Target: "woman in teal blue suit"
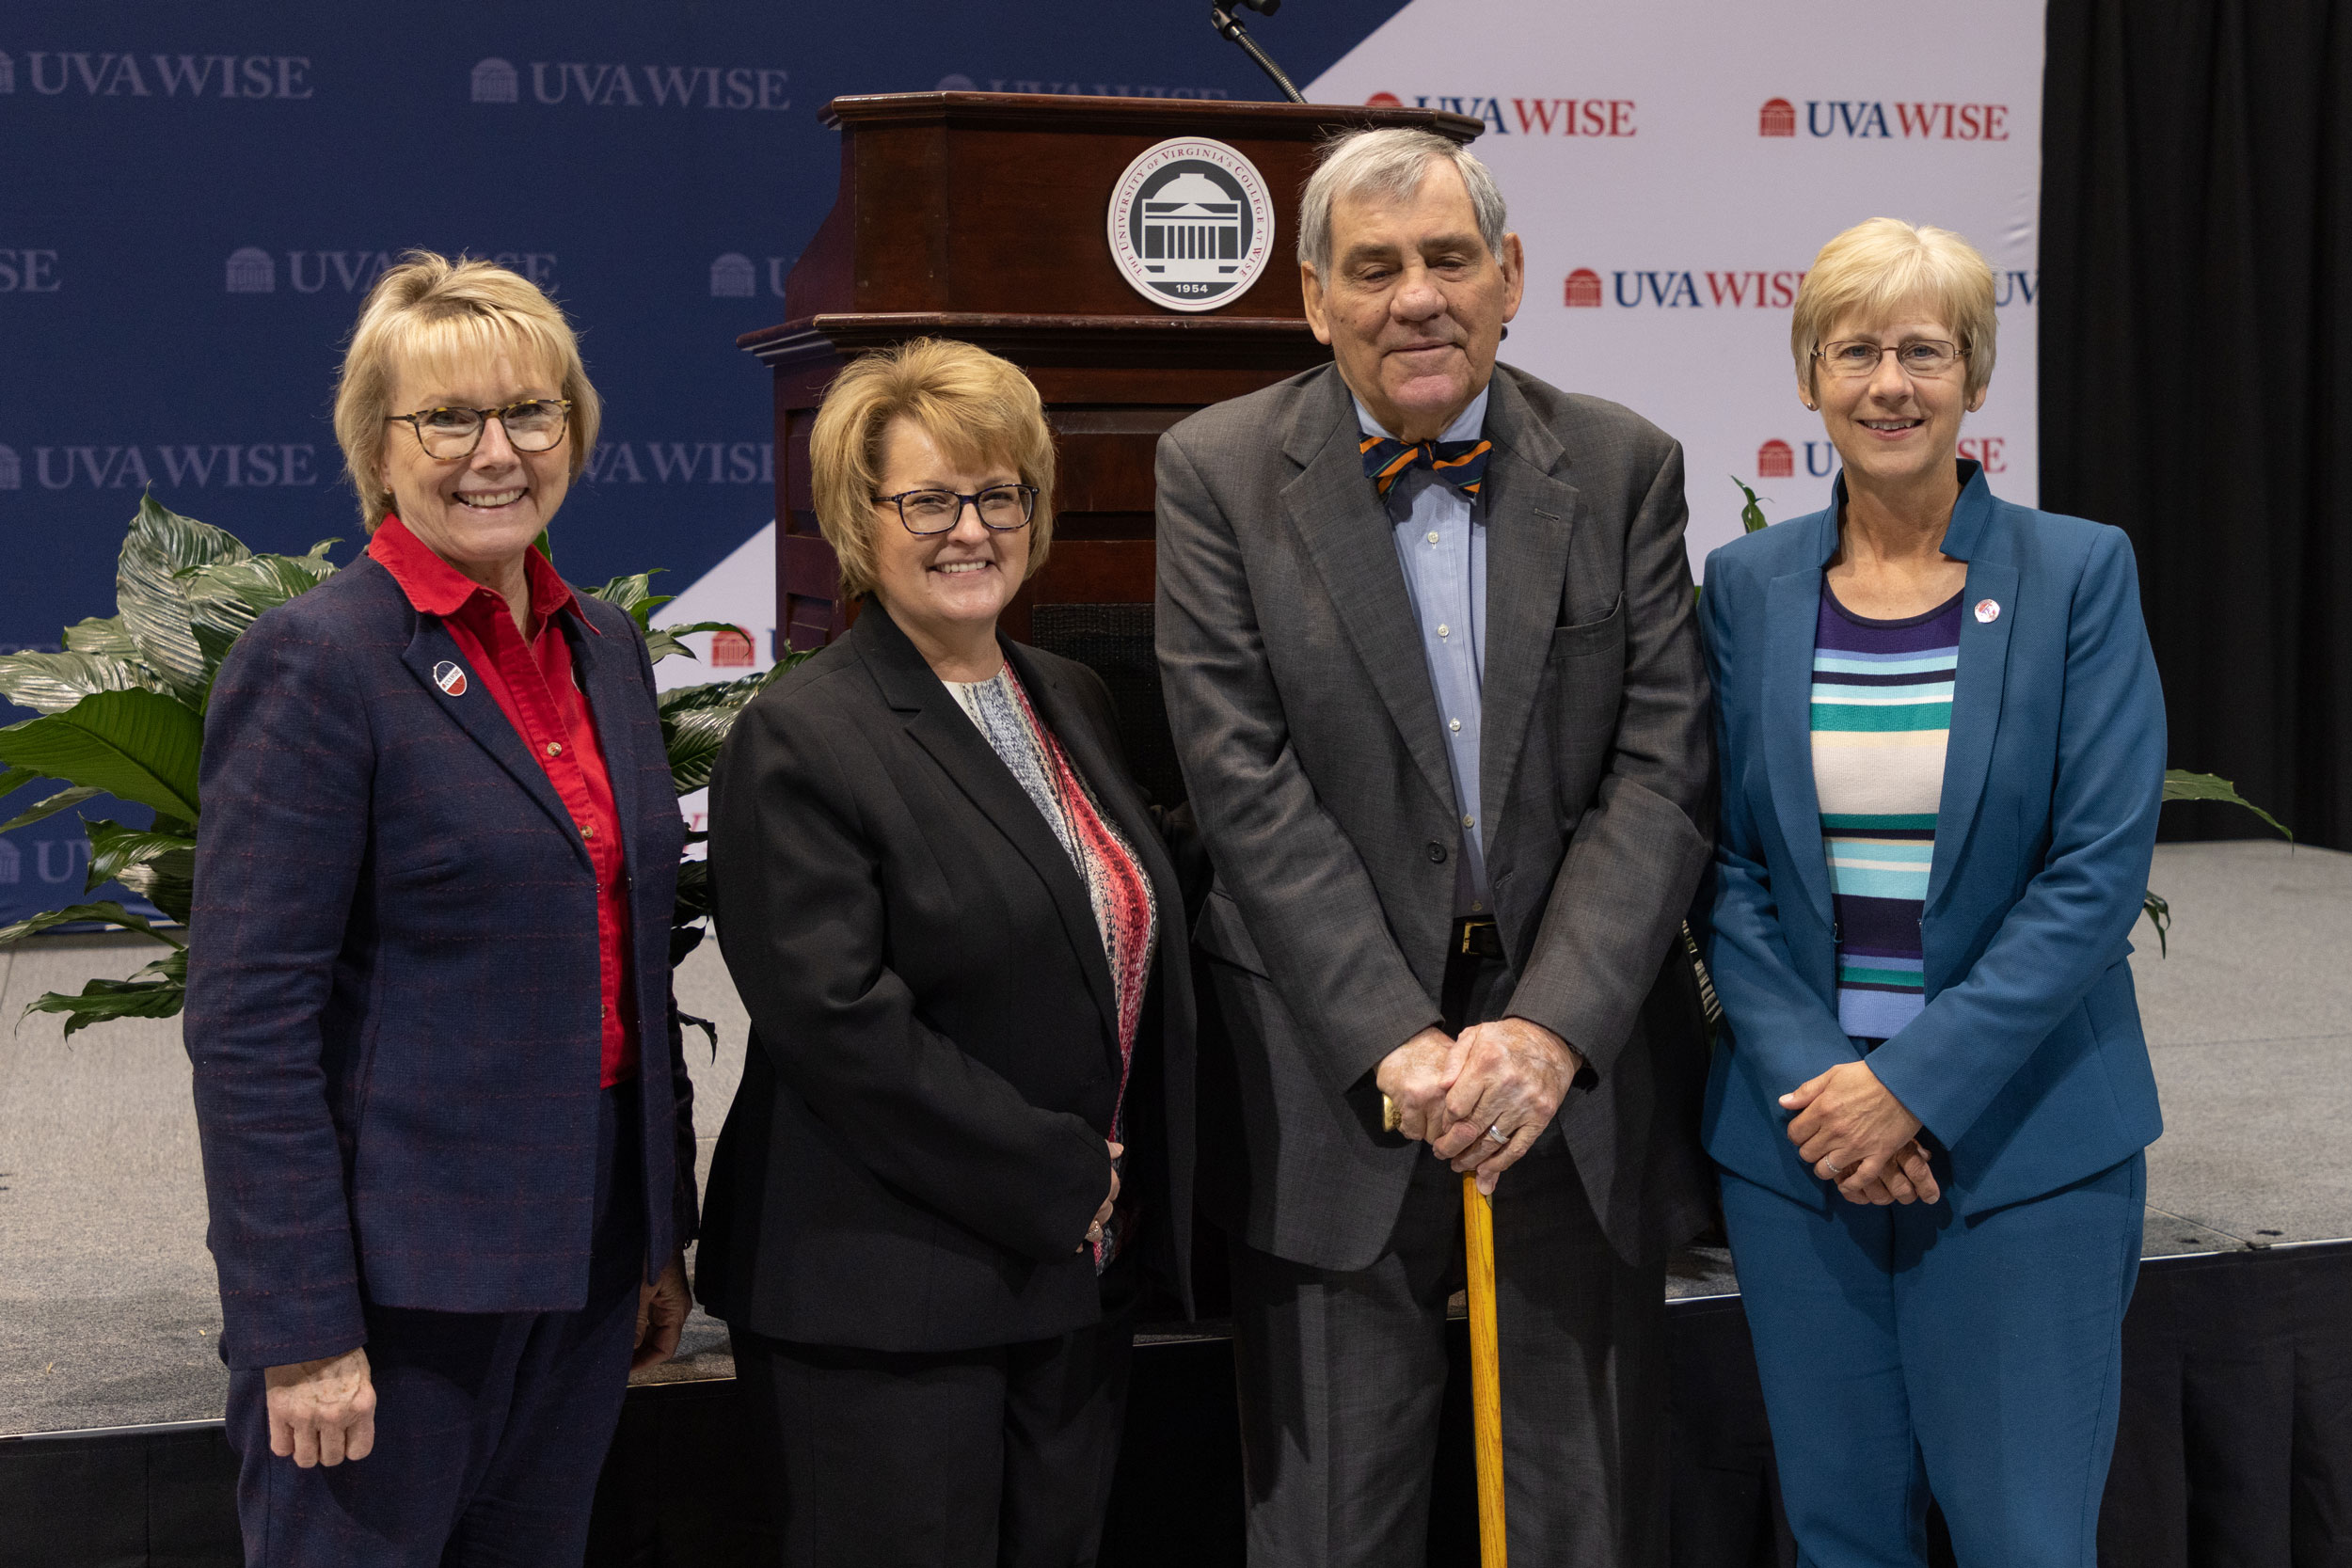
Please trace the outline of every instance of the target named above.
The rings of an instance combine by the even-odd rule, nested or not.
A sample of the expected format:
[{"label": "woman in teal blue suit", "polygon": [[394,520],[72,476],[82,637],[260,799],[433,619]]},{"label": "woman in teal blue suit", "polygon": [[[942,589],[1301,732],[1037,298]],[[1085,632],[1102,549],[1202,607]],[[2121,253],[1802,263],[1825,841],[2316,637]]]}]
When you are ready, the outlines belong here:
[{"label": "woman in teal blue suit", "polygon": [[1828,509],[1742,538],[1709,556],[1702,606],[1718,703],[1723,799],[1709,958],[1728,1026],[1713,1062],[1704,1118],[1767,1401],[1787,1509],[1804,1563],[1829,1567],[1924,1564],[1927,1497],[1941,1504],[1961,1564],[2089,1568],[2117,1418],[2122,1318],[2137,1271],[2148,1145],[2162,1124],[2126,956],[2151,863],[2166,753],[2162,694],[2140,612],[2133,551],[2119,530],[2004,503],[1956,450],[1963,418],[1981,405],[1995,349],[1993,274],[1958,235],[1875,218],[1825,245],[1799,292],[1792,340],[1802,400],[1820,413],[1845,466]]}]

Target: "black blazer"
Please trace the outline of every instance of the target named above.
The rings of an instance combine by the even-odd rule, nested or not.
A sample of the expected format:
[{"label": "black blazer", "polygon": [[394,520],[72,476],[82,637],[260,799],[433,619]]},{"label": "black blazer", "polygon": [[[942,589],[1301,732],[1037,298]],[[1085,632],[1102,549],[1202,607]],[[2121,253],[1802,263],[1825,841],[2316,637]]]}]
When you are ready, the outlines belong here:
[{"label": "black blazer", "polygon": [[[1101,1294],[1090,1257],[1077,1250],[1108,1187],[1107,1136],[1120,1081],[1114,991],[1086,886],[1047,822],[882,606],[870,599],[850,632],[782,678],[744,710],[712,778],[709,851],[717,935],[754,1026],[743,1078],[713,1157],[697,1272],[699,1294],[712,1314],[756,1333],[795,1341],[901,1352],[958,1350],[1045,1338],[1099,1321]],[[1158,899],[1159,942],[1127,1091],[1125,1192],[1139,1200],[1136,1245],[1187,1301],[1193,1149],[1193,1006],[1182,894],[1150,807],[1127,772],[1103,681],[1084,665],[1003,640],[1003,648],[1044,722],[1141,858]]]}]

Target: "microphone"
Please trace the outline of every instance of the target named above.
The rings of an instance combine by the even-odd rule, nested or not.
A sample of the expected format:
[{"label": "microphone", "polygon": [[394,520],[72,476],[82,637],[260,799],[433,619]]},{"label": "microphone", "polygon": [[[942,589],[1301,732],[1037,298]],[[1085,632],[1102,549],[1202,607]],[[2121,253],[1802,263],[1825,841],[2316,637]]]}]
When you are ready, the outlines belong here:
[{"label": "microphone", "polygon": [[1237,6],[1269,17],[1278,11],[1283,0],[1212,0],[1212,24],[1219,36],[1240,47],[1293,103],[1305,103],[1303,96],[1281,70],[1248,35],[1247,30],[1233,13]]}]

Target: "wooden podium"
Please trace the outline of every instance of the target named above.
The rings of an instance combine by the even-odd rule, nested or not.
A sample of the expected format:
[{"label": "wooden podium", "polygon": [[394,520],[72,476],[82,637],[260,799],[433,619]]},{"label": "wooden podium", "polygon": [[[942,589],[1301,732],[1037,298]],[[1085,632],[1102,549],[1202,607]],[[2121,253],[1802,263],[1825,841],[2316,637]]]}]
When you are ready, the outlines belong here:
[{"label": "wooden podium", "polygon": [[[1151,640],[1154,451],[1158,435],[1200,406],[1263,388],[1328,357],[1305,323],[1295,249],[1297,204],[1320,141],[1340,129],[1402,124],[1471,140],[1482,121],[1430,110],[961,92],[839,97],[822,114],[844,136],[837,202],[787,279],[786,322],[738,339],[773,370],[778,630],[791,647],[818,647],[847,627],[834,561],[813,516],[806,453],[815,410],[834,373],[859,353],[921,335],[969,341],[1023,366],[1040,389],[1057,443],[1058,490],[1052,558],[1004,617],[1009,635],[1089,662],[1111,684],[1137,773],[1163,801],[1183,795],[1166,736]],[[1107,219],[1115,187],[1136,155],[1171,137],[1208,137],[1244,155],[1262,176],[1270,198],[1270,257],[1254,284],[1220,308],[1192,314],[1158,305],[1128,281],[1113,253]]]}]

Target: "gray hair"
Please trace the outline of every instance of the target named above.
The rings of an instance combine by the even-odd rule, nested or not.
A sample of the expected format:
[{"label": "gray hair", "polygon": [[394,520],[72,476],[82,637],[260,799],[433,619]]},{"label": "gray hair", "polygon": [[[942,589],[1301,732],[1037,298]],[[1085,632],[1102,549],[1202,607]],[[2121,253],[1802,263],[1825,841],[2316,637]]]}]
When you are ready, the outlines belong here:
[{"label": "gray hair", "polygon": [[1318,165],[1302,196],[1297,240],[1297,259],[1327,282],[1330,275],[1332,209],[1340,197],[1405,198],[1417,190],[1429,166],[1441,160],[1452,164],[1460,174],[1473,210],[1482,240],[1493,255],[1500,256],[1507,224],[1504,199],[1489,169],[1463,145],[1429,130],[1393,127],[1344,133],[1325,142]]}]

